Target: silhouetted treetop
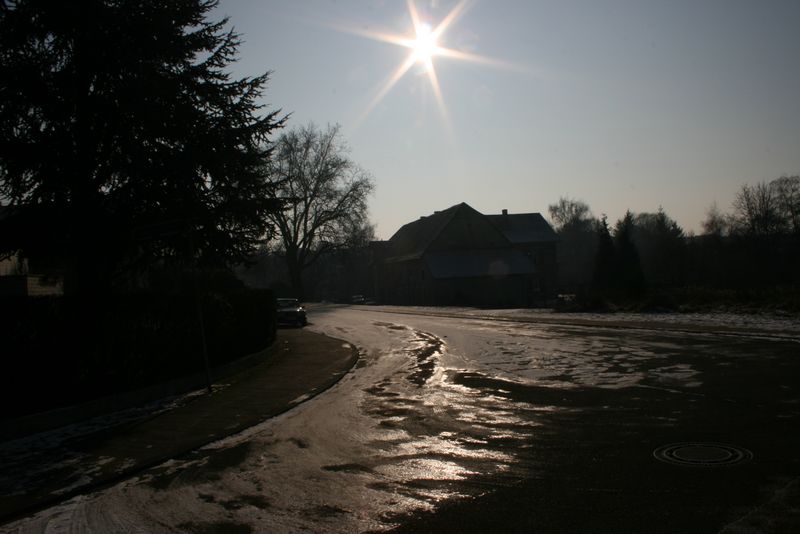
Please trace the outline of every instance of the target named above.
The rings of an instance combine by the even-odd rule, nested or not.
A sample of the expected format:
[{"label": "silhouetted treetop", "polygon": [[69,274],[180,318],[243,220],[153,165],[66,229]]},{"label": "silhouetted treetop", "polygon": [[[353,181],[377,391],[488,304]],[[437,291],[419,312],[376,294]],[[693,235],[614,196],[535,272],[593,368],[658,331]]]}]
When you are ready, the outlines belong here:
[{"label": "silhouetted treetop", "polygon": [[[266,214],[275,207],[269,199],[271,186],[262,174],[270,134],[284,123],[277,110],[265,114],[259,101],[270,74],[235,80],[226,69],[236,59],[240,36],[225,27],[228,21],[209,22],[208,16],[218,3],[214,0],[90,0],[53,2],[29,0],[0,1],[0,194],[16,206],[49,205],[77,254],[95,255],[102,249],[107,258],[129,256],[133,247],[141,254],[156,256],[183,253],[209,260],[235,261],[248,255],[269,229]],[[128,242],[136,227],[183,220],[183,231],[134,244]],[[191,251],[186,250],[186,232],[193,234]]]},{"label": "silhouetted treetop", "polygon": [[548,206],[550,217],[557,232],[574,229],[587,231],[590,230],[594,220],[589,207],[585,202],[565,197],[560,197],[557,203]]},{"label": "silhouetted treetop", "polygon": [[638,251],[644,278],[649,286],[661,287],[671,285],[680,285],[685,279],[685,270],[686,237],[682,228],[671,218],[666,213],[662,207],[656,213],[638,213],[633,219],[632,240]]},{"label": "silhouetted treetop", "polygon": [[706,211],[706,218],[702,223],[704,235],[723,236],[742,236],[757,237],[787,235],[800,235],[800,175],[785,175],[769,182],[763,181],[753,185],[743,184],[738,191],[732,204],[732,213],[722,213],[714,202]]},{"label": "silhouetted treetop", "polygon": [[743,184],[737,193],[732,206],[733,210],[731,215],[721,217],[717,212],[715,221],[709,216],[703,225],[708,234],[721,234],[713,223],[721,220],[727,223],[728,233],[733,235],[756,236],[785,235],[789,234],[800,235],[800,176],[783,176],[770,182],[763,181],[753,185]]},{"label": "silhouetted treetop", "polygon": [[787,231],[800,236],[800,175],[788,176],[785,175],[773,181],[770,184],[773,189],[777,200],[777,208],[780,215],[783,220],[783,224]]},{"label": "silhouetted treetop", "polygon": [[719,208],[716,202],[714,202],[706,209],[705,218],[701,223],[704,235],[707,235],[719,237],[730,235],[732,223],[730,216],[723,213]]}]

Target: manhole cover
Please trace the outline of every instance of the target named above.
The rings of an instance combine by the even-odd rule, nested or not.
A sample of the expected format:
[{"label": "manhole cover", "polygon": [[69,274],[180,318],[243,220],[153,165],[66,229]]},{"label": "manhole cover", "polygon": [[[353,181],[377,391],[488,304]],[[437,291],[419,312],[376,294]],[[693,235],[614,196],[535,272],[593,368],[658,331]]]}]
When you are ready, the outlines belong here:
[{"label": "manhole cover", "polygon": [[703,442],[685,442],[665,445],[656,449],[653,454],[657,459],[668,463],[686,466],[692,466],[707,467],[738,464],[748,461],[754,456],[748,449],[728,444]]}]

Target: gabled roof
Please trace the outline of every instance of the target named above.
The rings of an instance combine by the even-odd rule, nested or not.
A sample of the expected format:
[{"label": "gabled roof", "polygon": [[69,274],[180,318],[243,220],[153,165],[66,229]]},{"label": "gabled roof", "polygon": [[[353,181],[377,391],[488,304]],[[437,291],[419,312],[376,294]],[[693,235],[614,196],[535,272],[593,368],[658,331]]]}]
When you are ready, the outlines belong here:
[{"label": "gabled roof", "polygon": [[520,244],[550,242],[554,242],[558,240],[557,235],[540,213],[508,214],[503,214],[497,215],[488,215],[486,216],[505,236],[512,244]]},{"label": "gabled roof", "polygon": [[444,249],[450,251],[462,248],[466,250],[505,248],[515,244],[551,242],[557,241],[557,236],[551,227],[539,213],[490,215],[486,217],[465,203],[460,203],[445,210],[439,211],[402,226],[389,240],[386,245],[386,261],[391,263],[419,259],[424,255]]},{"label": "gabled roof", "polygon": [[402,261],[420,258],[431,244],[459,211],[470,211],[480,215],[479,213],[468,205],[462,202],[445,210],[436,212],[432,215],[421,217],[417,220],[402,226],[389,240],[387,256],[387,261]]}]

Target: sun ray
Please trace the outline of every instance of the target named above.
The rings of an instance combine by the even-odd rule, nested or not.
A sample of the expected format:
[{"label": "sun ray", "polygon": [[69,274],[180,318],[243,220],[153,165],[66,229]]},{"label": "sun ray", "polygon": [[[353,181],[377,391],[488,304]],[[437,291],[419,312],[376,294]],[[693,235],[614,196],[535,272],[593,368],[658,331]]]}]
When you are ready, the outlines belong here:
[{"label": "sun ray", "polygon": [[419,31],[418,30],[421,24],[418,11],[417,12],[416,6],[413,0],[407,0],[407,4],[412,21],[413,27],[415,31]]},{"label": "sun ray", "polygon": [[409,54],[409,55],[402,64],[397,67],[397,68],[384,83],[376,95],[372,99],[367,107],[359,116],[356,120],[356,125],[361,123],[400,79],[414,64],[417,61],[413,54]]},{"label": "sun ray", "polygon": [[468,5],[467,0],[461,0],[446,16],[443,20],[432,32],[434,39],[438,39],[452,23],[464,13],[466,12]]},{"label": "sun ray", "polygon": [[481,55],[442,47],[437,47],[437,55],[443,57],[465,61],[503,69],[511,70],[525,73],[531,70],[526,66]]},{"label": "sun ray", "polygon": [[323,26],[340,32],[367,38],[377,41],[384,42],[401,46],[408,48],[412,45],[413,39],[385,32],[363,28],[352,27],[340,24],[327,23]]},{"label": "sun ray", "polygon": [[449,141],[453,141],[455,137],[454,134],[447,109],[436,73],[432,63],[432,59],[429,58],[427,68],[428,76],[432,86],[437,103],[448,137]]}]

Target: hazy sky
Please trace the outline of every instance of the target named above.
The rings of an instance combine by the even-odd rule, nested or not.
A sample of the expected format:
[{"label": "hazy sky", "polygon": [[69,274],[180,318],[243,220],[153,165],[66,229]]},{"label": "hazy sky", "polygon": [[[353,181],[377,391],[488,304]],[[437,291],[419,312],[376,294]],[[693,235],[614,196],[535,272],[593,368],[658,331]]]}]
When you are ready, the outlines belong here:
[{"label": "hazy sky", "polygon": [[264,102],[293,114],[290,125],[340,123],[354,160],[373,174],[377,186],[369,208],[380,238],[389,238],[402,224],[463,201],[484,213],[546,211],[561,195],[585,200],[597,216],[605,212],[613,222],[628,209],[638,213],[663,208],[687,230],[697,230],[707,207],[714,201],[726,212],[740,185],[800,173],[800,0],[675,0],[587,1],[481,0],[465,3],[449,0],[420,0],[414,3],[420,19],[434,28],[455,8],[459,14],[438,39],[439,46],[493,60],[480,62],[441,56],[432,58],[444,112],[424,64],[416,63],[375,103],[381,89],[412,51],[406,47],[365,37],[368,32],[415,38],[410,7],[404,0],[222,0],[220,8],[245,40],[233,72],[238,76],[274,71]]}]

